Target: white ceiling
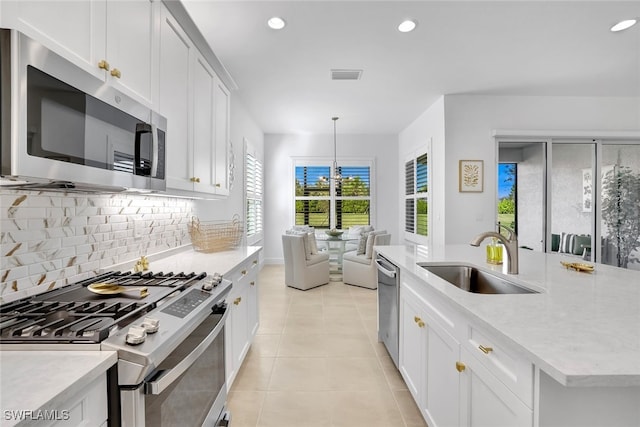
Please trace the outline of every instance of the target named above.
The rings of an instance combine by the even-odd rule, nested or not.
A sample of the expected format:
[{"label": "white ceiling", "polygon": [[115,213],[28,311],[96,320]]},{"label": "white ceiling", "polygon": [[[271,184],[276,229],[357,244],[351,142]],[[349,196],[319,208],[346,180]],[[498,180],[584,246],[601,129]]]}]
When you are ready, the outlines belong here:
[{"label": "white ceiling", "polygon": [[[333,133],[332,116],[339,116],[338,133],[396,134],[413,121],[442,94],[470,94],[640,97],[640,25],[619,33],[610,33],[610,26],[625,18],[640,17],[640,1],[442,1],[227,1],[183,0],[185,7],[239,87],[237,95],[265,133]],[[331,81],[331,68],[365,70],[360,81]],[[417,19],[419,24],[415,32],[404,34],[397,31],[397,24],[406,18]],[[280,32],[266,27],[267,19],[275,15],[285,18],[288,25]]]}]

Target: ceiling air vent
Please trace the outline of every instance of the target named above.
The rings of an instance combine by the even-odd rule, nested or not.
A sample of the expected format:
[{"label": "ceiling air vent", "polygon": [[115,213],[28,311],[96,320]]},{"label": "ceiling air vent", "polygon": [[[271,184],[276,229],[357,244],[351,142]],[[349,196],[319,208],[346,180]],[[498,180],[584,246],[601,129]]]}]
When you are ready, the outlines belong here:
[{"label": "ceiling air vent", "polygon": [[363,70],[349,69],[331,69],[331,80],[360,80]]}]

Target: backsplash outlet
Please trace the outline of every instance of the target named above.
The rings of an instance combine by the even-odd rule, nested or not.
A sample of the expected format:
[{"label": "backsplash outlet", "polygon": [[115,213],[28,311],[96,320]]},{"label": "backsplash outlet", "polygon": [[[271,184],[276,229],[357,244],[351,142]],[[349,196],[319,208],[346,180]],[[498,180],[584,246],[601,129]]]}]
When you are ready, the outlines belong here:
[{"label": "backsplash outlet", "polygon": [[33,191],[1,190],[0,197],[0,301],[4,302],[36,294],[96,275],[100,269],[190,243],[187,225],[193,215],[193,202],[188,199],[149,195],[111,194],[102,195]]}]

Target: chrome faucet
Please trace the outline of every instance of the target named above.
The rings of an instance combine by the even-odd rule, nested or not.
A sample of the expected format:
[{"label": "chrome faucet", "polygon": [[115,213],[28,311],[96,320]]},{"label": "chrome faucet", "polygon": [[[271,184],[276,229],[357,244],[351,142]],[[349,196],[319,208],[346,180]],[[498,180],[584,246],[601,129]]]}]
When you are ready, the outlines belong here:
[{"label": "chrome faucet", "polygon": [[508,260],[508,274],[518,274],[518,242],[516,233],[510,228],[498,223],[498,227],[502,227],[510,233],[507,239],[499,233],[494,231],[485,232],[480,234],[471,240],[470,245],[478,247],[483,240],[489,237],[498,238],[506,248]]}]

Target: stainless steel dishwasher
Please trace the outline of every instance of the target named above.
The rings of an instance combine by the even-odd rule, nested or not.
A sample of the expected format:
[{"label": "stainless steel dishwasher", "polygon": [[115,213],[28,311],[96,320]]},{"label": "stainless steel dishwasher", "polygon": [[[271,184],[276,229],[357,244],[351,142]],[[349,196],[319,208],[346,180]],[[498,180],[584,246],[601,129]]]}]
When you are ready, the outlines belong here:
[{"label": "stainless steel dishwasher", "polygon": [[378,297],[378,338],[379,342],[383,342],[396,367],[398,367],[399,343],[399,272],[399,268],[381,255],[377,255],[376,261],[377,267]]}]

